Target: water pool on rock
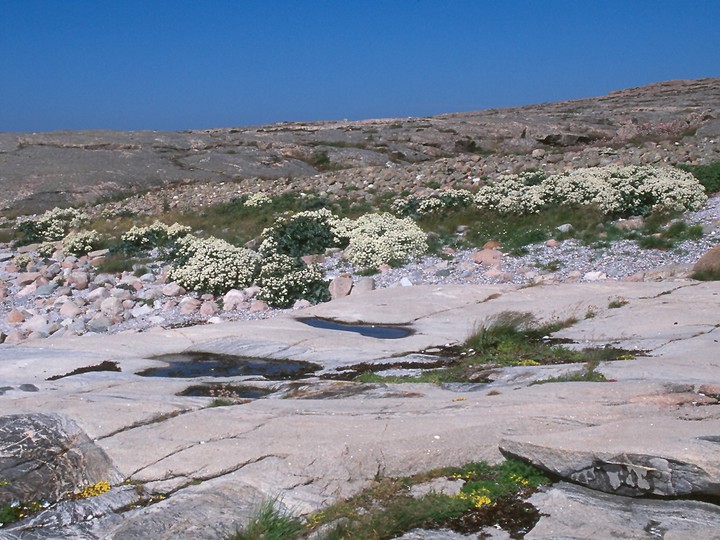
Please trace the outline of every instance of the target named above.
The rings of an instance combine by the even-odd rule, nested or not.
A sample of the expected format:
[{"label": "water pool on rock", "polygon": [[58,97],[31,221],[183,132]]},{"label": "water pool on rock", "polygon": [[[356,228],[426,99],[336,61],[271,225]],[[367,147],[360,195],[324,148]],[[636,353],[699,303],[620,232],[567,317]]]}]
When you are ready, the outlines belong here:
[{"label": "water pool on rock", "polygon": [[412,334],[412,330],[406,327],[397,325],[384,325],[356,324],[347,324],[319,318],[306,318],[297,320],[315,328],[358,333],[358,334],[379,339],[397,339],[406,337]]},{"label": "water pool on rock", "polygon": [[167,362],[167,366],[146,369],[137,373],[139,376],[151,377],[188,378],[209,377],[260,376],[270,380],[287,380],[305,378],[323,367],[317,364],[299,361],[256,358],[197,352],[186,353],[162,355],[152,359]]}]

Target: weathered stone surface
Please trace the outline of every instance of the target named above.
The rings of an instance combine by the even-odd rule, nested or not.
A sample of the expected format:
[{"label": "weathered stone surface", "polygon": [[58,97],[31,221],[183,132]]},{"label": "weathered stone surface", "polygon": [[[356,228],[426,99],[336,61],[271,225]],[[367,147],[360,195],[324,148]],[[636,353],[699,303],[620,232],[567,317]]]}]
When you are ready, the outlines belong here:
[{"label": "weathered stone surface", "polygon": [[167,296],[179,296],[186,293],[184,288],[178,284],[174,282],[165,285],[162,290],[163,294]]},{"label": "weathered stone surface", "polygon": [[670,501],[638,499],[611,496],[567,483],[560,483],[531,497],[530,502],[540,510],[541,518],[537,525],[524,537],[528,540],[583,539],[598,538],[630,538],[637,539],[660,538],[671,540],[697,539],[718,540],[720,536],[717,525],[720,521],[720,508],[716,505],[701,502],[676,500]]},{"label": "weathered stone surface", "polygon": [[651,422],[631,420],[576,430],[573,434],[546,434],[520,439],[515,438],[502,440],[499,447],[504,454],[528,461],[558,476],[603,492],[626,496],[649,495],[671,497],[694,495],[720,496],[720,462],[715,458],[720,438],[713,434],[717,423],[703,424],[657,417]]},{"label": "weathered stone surface", "polygon": [[490,267],[493,266],[498,265],[501,263],[503,255],[499,250],[494,248],[490,249],[484,249],[480,251],[473,254],[472,259],[475,263]]},{"label": "weathered stone surface", "polygon": [[717,245],[702,256],[692,268],[693,272],[699,272],[716,273],[720,276],[720,245]]},{"label": "weathered stone surface", "polygon": [[[32,212],[60,205],[93,201],[100,197],[139,188],[137,178],[148,189],[182,183],[170,199],[149,195],[150,213],[162,211],[165,204],[177,209],[196,208],[238,192],[315,189],[320,192],[366,195],[361,189],[348,191],[348,186],[397,192],[407,189],[416,194],[427,190],[416,182],[419,174],[448,186],[462,181],[472,185],[474,179],[535,167],[552,172],[579,166],[594,166],[614,163],[709,162],[718,156],[714,135],[720,101],[717,78],[689,81],[669,81],[613,93],[608,96],[518,108],[443,115],[420,120],[411,118],[301,123],[177,133],[88,131],[21,134],[0,134],[0,147],[10,149],[4,153],[5,173],[0,178],[0,207]],[[326,151],[331,162],[343,170],[322,174],[310,164],[313,152]],[[398,166],[387,167],[389,147],[395,157],[403,156]],[[638,139],[661,140],[643,147],[625,144]],[[673,144],[682,137],[682,145]]]},{"label": "weathered stone surface", "polygon": [[[51,538],[215,538],[225,536],[246,519],[258,499],[280,495],[288,507],[302,514],[359,491],[377,475],[407,475],[437,467],[477,460],[499,461],[501,441],[515,441],[583,476],[586,483],[601,486],[620,480],[617,492],[646,483],[658,491],[695,494],[716,492],[720,475],[717,457],[718,405],[666,405],[637,397],[693,394],[704,385],[720,385],[720,369],[717,364],[718,283],[595,283],[519,287],[513,285],[396,287],[354,295],[271,319],[137,333],[52,339],[19,346],[0,345],[0,378],[9,389],[0,395],[0,413],[55,411],[74,420],[107,455],[121,475],[141,484],[146,493],[169,493],[168,500],[119,514],[114,511],[129,494],[122,487],[89,503],[79,502],[37,516],[46,526],[24,532]],[[600,364],[597,369],[616,382],[528,385],[544,375],[538,367],[503,368],[492,383],[469,385],[372,385],[334,380],[266,381],[254,376],[242,383],[275,389],[276,396],[234,406],[206,408],[210,398],[176,395],[192,383],[186,379],[137,377],[134,372],[160,364],[155,356],[189,351],[267,358],[309,360],[322,364],[325,374],[362,362],[388,362],[442,345],[462,342],[475,328],[505,311],[530,311],[543,321],[576,317],[579,322],[556,335],[572,337],[578,347],[609,344],[649,351],[636,359]],[[408,325],[415,333],[402,339],[383,340],[346,332],[316,329],[296,319],[315,316],[350,323]],[[47,382],[46,378],[107,360],[117,362],[122,372],[92,372]],[[541,507],[552,527],[564,522],[568,499],[550,499]],[[588,523],[599,523],[613,505],[601,501],[582,508]],[[632,538],[639,525],[628,518],[616,536]],[[620,295],[629,302],[621,309],[607,309],[608,299]],[[671,519],[665,538],[688,530]],[[20,385],[33,384],[37,392],[21,392]],[[596,310],[595,318],[583,318],[592,305]],[[609,502],[627,500],[612,494]],[[550,532],[544,538],[563,538]]]},{"label": "weathered stone surface", "polygon": [[329,285],[329,289],[331,297],[334,300],[348,295],[351,293],[353,286],[353,281],[351,277],[347,276],[339,276],[331,280]]},{"label": "weathered stone surface", "polygon": [[104,452],[93,443],[74,421],[57,414],[4,415],[0,419],[0,436],[2,455],[0,462],[0,475],[6,483],[0,487],[0,503],[9,503],[14,499],[22,501],[40,500],[57,501],[67,492],[101,481],[118,482],[123,479]]}]

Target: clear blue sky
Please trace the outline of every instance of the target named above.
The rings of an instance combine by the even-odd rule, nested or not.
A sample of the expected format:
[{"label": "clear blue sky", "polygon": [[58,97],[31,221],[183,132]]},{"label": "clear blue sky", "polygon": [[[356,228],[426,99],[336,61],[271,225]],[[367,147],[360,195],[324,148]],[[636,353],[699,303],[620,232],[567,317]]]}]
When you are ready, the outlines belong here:
[{"label": "clear blue sky", "polygon": [[144,129],[177,130],[250,125],[284,121],[421,116],[602,95],[610,91],[669,79],[720,77],[720,0],[239,0],[1,0],[0,13],[0,131],[48,131],[62,129]]}]

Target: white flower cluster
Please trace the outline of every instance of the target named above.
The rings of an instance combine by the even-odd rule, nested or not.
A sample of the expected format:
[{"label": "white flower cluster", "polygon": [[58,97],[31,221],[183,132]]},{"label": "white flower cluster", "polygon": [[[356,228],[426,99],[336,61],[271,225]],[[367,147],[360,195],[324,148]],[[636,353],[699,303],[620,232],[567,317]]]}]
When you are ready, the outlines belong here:
[{"label": "white flower cluster", "polygon": [[47,211],[38,218],[20,218],[17,223],[18,230],[30,241],[55,241],[62,240],[70,230],[79,228],[90,220],[86,213],[81,212],[76,209],[61,209],[57,207]]},{"label": "white flower cluster", "polygon": [[392,211],[397,214],[407,216],[413,215],[422,216],[449,210],[454,210],[468,207],[473,203],[474,199],[473,195],[470,191],[462,189],[449,189],[434,195],[423,197],[412,196],[396,199],[391,206]]},{"label": "white flower cluster", "polygon": [[36,250],[39,256],[43,258],[49,258],[56,252],[56,247],[55,242],[43,242],[39,244]]},{"label": "white flower cluster", "polygon": [[380,264],[402,264],[413,258],[423,254],[428,250],[426,235],[418,225],[410,218],[401,219],[386,213],[380,214],[366,214],[355,220],[345,219],[338,223],[337,227],[338,235],[348,238],[348,247],[345,252],[345,256],[355,265],[363,269],[377,268]]},{"label": "white flower cluster", "polygon": [[17,254],[13,259],[13,263],[22,271],[26,270],[27,266],[32,262],[32,257],[27,254],[23,253],[21,254]]},{"label": "white flower cluster", "polygon": [[500,175],[497,180],[491,184],[481,187],[475,196],[475,204],[482,209],[493,210],[503,214],[523,214],[539,212],[545,204],[541,184],[536,183],[538,177],[537,173],[520,173],[522,174]]},{"label": "white flower cluster", "polygon": [[215,238],[203,239],[191,235],[187,235],[177,240],[175,259],[168,273],[168,278],[178,283],[187,289],[220,294],[234,288],[243,288],[252,284],[258,267],[259,255],[251,250],[234,246],[223,240]]},{"label": "white flower cluster", "polygon": [[480,208],[495,210],[502,213],[524,214],[534,213],[553,205],[594,205],[607,215],[646,215],[655,210],[683,211],[687,209],[694,210],[700,208],[707,199],[703,187],[692,174],[673,168],[659,168],[648,166],[629,166],[625,167],[610,166],[595,168],[578,169],[550,176],[535,184],[538,176],[533,172],[532,181],[528,182],[528,175],[502,175],[497,182],[481,188],[474,200]]},{"label": "white flower cluster", "polygon": [[66,255],[81,256],[85,255],[99,246],[101,238],[99,234],[93,230],[87,231],[71,232],[62,240],[63,251]]},{"label": "white flower cluster", "polygon": [[269,204],[273,201],[270,196],[263,192],[259,192],[250,195],[247,199],[244,204],[245,207],[254,208],[258,208]]},{"label": "white flower cluster", "polygon": [[164,246],[171,242],[188,235],[191,231],[190,227],[175,223],[169,226],[159,221],[156,221],[149,226],[142,227],[134,226],[121,236],[121,241],[126,248],[130,248],[143,250]]},{"label": "white flower cluster", "polygon": [[274,254],[263,259],[258,279],[258,283],[261,288],[257,296],[273,307],[289,307],[295,300],[305,299],[314,303],[329,300],[328,284],[325,280],[321,269],[315,265],[307,266],[297,259],[286,255]]}]

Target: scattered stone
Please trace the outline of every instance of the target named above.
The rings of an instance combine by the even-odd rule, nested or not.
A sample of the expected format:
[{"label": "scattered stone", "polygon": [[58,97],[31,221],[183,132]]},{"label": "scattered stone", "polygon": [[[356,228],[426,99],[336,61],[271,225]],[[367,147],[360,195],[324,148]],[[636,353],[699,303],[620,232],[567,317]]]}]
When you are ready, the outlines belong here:
[{"label": "scattered stone", "polygon": [[172,282],[165,285],[162,289],[163,294],[167,296],[174,297],[181,296],[187,292],[183,287],[176,283]]},{"label": "scattered stone", "polygon": [[186,315],[196,312],[200,308],[201,302],[199,299],[194,298],[190,297],[187,297],[182,299],[179,303],[180,313]]},{"label": "scattered stone", "polygon": [[603,281],[607,279],[607,275],[603,272],[597,271],[591,271],[593,272],[588,272],[583,275],[582,280],[592,282],[597,281]]},{"label": "scattered stone", "polygon": [[490,267],[493,266],[498,265],[502,262],[503,256],[501,252],[494,248],[487,248],[489,249],[484,249],[471,255],[472,260],[477,264]]},{"label": "scattered stone", "polygon": [[362,294],[370,291],[375,290],[375,280],[370,276],[365,276],[360,278],[355,282],[351,291],[352,295]]},{"label": "scattered stone", "polygon": [[20,310],[14,309],[6,316],[5,321],[6,323],[12,325],[16,325],[21,323],[25,321],[25,316]]},{"label": "scattered stone", "polygon": [[713,273],[716,275],[720,275],[720,243],[703,255],[700,258],[695,264],[692,269],[692,273],[699,272]]},{"label": "scattered stone", "polygon": [[92,318],[88,321],[87,326],[89,331],[94,332],[106,332],[113,324],[111,320],[106,316],[101,314],[97,314]]},{"label": "scattered stone", "polygon": [[218,312],[218,305],[213,301],[204,301],[200,306],[199,311],[200,315],[206,317],[210,317],[214,315]]},{"label": "scattered stone", "polygon": [[251,303],[249,311],[252,313],[255,313],[267,311],[269,307],[267,303],[261,300],[255,300]]},{"label": "scattered stone", "polygon": [[339,298],[346,296],[350,294],[353,288],[353,281],[351,277],[346,275],[342,275],[335,278],[330,282],[329,287],[330,295],[333,300]]},{"label": "scattered stone", "polygon": [[720,399],[720,384],[704,384],[699,387],[698,392],[699,393],[716,399]]}]

